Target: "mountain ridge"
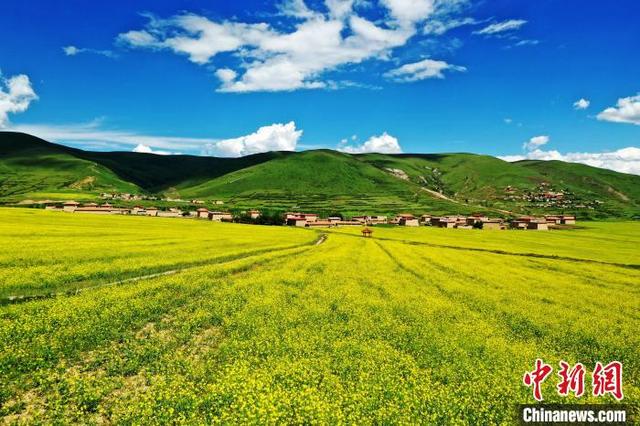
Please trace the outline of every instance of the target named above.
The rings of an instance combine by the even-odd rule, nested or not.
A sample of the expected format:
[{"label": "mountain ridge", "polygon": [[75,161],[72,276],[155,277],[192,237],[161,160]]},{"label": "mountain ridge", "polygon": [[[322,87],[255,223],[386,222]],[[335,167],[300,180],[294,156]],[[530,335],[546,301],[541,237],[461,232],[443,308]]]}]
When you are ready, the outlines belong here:
[{"label": "mountain ridge", "polygon": [[0,132],[0,201],[7,203],[33,198],[64,199],[93,199],[103,192],[156,194],[160,197],[212,200],[223,200],[231,208],[295,209],[300,208],[351,213],[389,213],[403,211],[424,211],[455,214],[476,211],[512,211],[516,213],[563,212],[570,211],[586,217],[634,217],[640,213],[640,177],[574,163],[528,160],[512,163],[490,156],[468,153],[408,154],[350,154],[326,149],[297,152],[268,152],[237,158],[225,158],[176,155],[163,156],[143,153],[86,151],[49,142],[24,133]]}]

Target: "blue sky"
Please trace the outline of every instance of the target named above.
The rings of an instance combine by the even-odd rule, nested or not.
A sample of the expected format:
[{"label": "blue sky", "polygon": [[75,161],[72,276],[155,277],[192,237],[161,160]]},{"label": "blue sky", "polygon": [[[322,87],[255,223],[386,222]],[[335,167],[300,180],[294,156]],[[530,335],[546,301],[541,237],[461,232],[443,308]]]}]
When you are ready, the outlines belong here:
[{"label": "blue sky", "polygon": [[575,161],[640,174],[640,25],[640,2],[624,0],[604,4],[594,0],[533,1],[407,0],[160,1],[112,2],[4,0],[0,17],[0,124],[4,129],[27,131],[56,142],[91,149],[234,156],[272,149],[338,148],[350,152],[471,152],[503,156],[512,161],[523,157]]}]

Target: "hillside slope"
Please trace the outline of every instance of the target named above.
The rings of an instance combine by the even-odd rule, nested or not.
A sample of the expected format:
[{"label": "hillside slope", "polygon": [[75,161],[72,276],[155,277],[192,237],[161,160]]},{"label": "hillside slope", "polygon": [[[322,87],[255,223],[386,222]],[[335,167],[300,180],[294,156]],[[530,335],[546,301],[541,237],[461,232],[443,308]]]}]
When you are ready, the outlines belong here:
[{"label": "hillside slope", "polygon": [[400,179],[381,169],[365,162],[358,161],[351,155],[328,150],[319,150],[296,153],[237,171],[195,186],[181,185],[177,188],[180,194],[189,197],[201,198],[213,194],[220,198],[226,199],[235,204],[282,208],[302,207],[325,211],[334,210],[350,212],[365,211],[372,211],[381,213],[416,208],[429,208],[436,211],[458,212],[464,208],[458,204],[437,198],[422,190],[420,185]]},{"label": "hillside slope", "polygon": [[29,198],[49,198],[62,199],[70,197],[79,198],[92,198],[96,193],[110,191],[135,193],[141,190],[137,185],[122,179],[108,168],[98,163],[86,160],[74,155],[73,150],[23,134],[4,132],[0,135],[0,197],[11,200],[23,200]]},{"label": "hillside slope", "polygon": [[580,164],[557,161],[544,161],[528,160],[514,163],[524,169],[533,170],[543,176],[545,181],[552,182],[557,187],[574,194],[576,198],[584,201],[595,200],[600,202],[599,209],[600,213],[606,216],[611,215],[619,215],[620,212],[624,212],[628,215],[638,214],[640,210],[640,176],[625,174]]},{"label": "hillside slope", "polygon": [[355,156],[360,160],[389,171],[396,170],[405,172],[411,181],[434,190],[440,191],[449,196],[482,200],[494,198],[504,187],[515,184],[524,185],[532,185],[543,178],[536,171],[527,169],[513,163],[509,163],[491,156],[462,153],[453,154],[401,154],[393,155],[371,154],[364,154]]},{"label": "hillside slope", "polygon": [[[555,161],[525,161],[510,163],[490,156],[460,153],[462,154],[408,154],[392,155],[366,154],[357,156],[359,160],[397,174],[405,174],[410,181],[441,193],[451,198],[471,204],[478,204],[495,208],[521,212],[576,212],[583,217],[634,216],[640,212],[640,176],[626,174],[580,164]],[[561,194],[559,199],[547,198],[547,194]]]}]

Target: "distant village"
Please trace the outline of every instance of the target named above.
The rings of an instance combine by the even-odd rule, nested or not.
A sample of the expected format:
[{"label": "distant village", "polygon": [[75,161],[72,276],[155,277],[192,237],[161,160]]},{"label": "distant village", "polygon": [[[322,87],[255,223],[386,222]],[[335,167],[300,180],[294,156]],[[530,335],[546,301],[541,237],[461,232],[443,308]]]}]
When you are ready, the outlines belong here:
[{"label": "distant village", "polygon": [[535,208],[577,209],[587,209],[594,210],[604,203],[599,200],[583,200],[567,189],[561,190],[554,190],[549,183],[544,182],[537,186],[534,190],[524,191],[510,186],[504,187],[504,194],[501,200],[511,202],[524,202],[527,206]]},{"label": "distant village", "polygon": [[322,219],[319,214],[312,213],[290,212],[282,214],[276,221],[268,222],[261,221],[262,213],[258,210],[247,210],[235,215],[229,211],[211,210],[205,207],[201,207],[191,211],[185,211],[174,207],[164,210],[154,207],[137,206],[133,207],[117,207],[108,202],[102,204],[92,203],[81,204],[75,201],[68,201],[63,203],[49,202],[44,204],[46,210],[80,214],[115,215],[126,215],[177,218],[197,219],[218,222],[240,222],[260,224],[281,224],[294,227],[311,228],[326,228],[350,226],[361,226],[392,225],[410,227],[430,226],[442,228],[503,230],[507,229],[530,230],[547,230],[565,225],[575,225],[577,219],[572,215],[523,216],[508,221],[501,218],[491,218],[483,214],[474,214],[470,216],[434,216],[427,214],[416,216],[412,214],[399,214],[390,218],[386,216],[356,216],[346,219],[341,216],[332,216]]}]

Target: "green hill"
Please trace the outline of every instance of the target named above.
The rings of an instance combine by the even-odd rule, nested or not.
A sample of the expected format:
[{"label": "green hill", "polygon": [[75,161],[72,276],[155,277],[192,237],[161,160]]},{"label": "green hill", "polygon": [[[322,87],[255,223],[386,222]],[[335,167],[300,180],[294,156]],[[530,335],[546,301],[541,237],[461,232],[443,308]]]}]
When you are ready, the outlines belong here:
[{"label": "green hill", "polygon": [[163,156],[125,152],[89,152],[50,143],[29,135],[0,131],[0,201],[13,203],[28,199],[97,198],[101,192],[125,192],[188,199],[225,200],[225,208],[307,209],[323,213],[337,211],[349,214],[362,213],[427,212],[439,214],[467,213],[486,210],[504,214],[513,213],[571,212],[583,217],[632,217],[640,214],[640,177],[582,165],[555,161],[525,161],[510,163],[488,156],[463,153],[441,154],[369,154],[351,155],[329,150],[297,152],[273,152],[238,158],[223,158],[188,156]]},{"label": "green hill", "polygon": [[5,132],[0,134],[0,197],[11,200],[38,199],[63,199],[72,197],[80,199],[93,198],[96,193],[109,191],[135,193],[142,191],[138,186],[121,178],[110,169],[98,163],[83,159],[76,155],[73,150],[24,134]]},{"label": "green hill", "polygon": [[177,189],[181,195],[193,198],[204,198],[212,194],[229,201],[235,205],[246,207],[252,206],[290,209],[296,207],[311,209],[324,212],[337,211],[352,213],[369,211],[383,213],[388,212],[429,208],[433,211],[444,212],[460,212],[469,208],[453,202],[437,198],[422,189],[421,185],[403,180],[371,164],[357,160],[351,155],[328,150],[302,152],[285,156],[260,164],[230,173],[195,186],[180,185]]}]

